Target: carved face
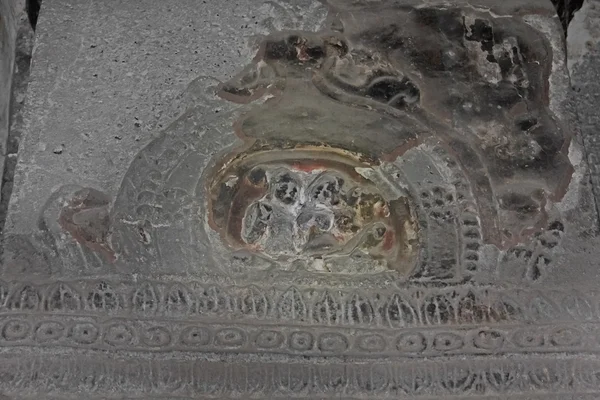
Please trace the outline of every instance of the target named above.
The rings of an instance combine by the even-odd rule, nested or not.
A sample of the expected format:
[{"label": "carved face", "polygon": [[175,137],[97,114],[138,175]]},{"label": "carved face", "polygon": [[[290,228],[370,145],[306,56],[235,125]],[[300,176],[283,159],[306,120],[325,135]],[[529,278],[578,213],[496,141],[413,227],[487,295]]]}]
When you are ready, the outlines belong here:
[{"label": "carved face", "polygon": [[412,269],[417,233],[407,200],[398,194],[386,197],[373,181],[366,179],[371,168],[348,153],[325,152],[321,149],[306,148],[273,152],[263,151],[247,154],[235,160],[219,173],[211,188],[210,208],[214,226],[233,248],[251,250],[283,263],[309,259],[313,268],[326,270],[337,261],[361,255],[373,260],[379,260],[377,264],[383,267],[404,271]]}]

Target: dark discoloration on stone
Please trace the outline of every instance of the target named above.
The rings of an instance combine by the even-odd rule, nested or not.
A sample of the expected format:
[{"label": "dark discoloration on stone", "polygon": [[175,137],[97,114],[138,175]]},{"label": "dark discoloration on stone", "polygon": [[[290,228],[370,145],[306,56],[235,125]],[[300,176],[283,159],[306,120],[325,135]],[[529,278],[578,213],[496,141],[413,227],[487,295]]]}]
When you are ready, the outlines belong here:
[{"label": "dark discoloration on stone", "polygon": [[94,189],[82,189],[74,194],[74,196],[62,210],[59,217],[58,221],[62,228],[71,234],[73,238],[83,245],[104,255],[109,262],[114,262],[116,257],[108,242],[108,237],[110,233],[109,207],[110,199],[104,194]]},{"label": "dark discoloration on stone", "polygon": [[548,86],[552,49],[547,39],[524,22],[456,8],[414,8],[407,6],[390,6],[384,9],[364,8],[358,20],[340,6],[338,28],[341,32],[326,34],[291,33],[273,36],[265,40],[253,64],[244,73],[223,86],[220,94],[225,98],[241,102],[251,101],[255,93],[271,92],[274,97],[244,116],[239,124],[244,139],[283,140],[314,144],[320,143],[360,152],[384,159],[398,156],[427,137],[435,137],[441,140],[465,170],[477,195],[486,240],[504,248],[529,240],[532,233],[546,223],[543,209],[521,208],[509,199],[516,198],[525,203],[539,202],[538,195],[559,201],[563,196],[573,171],[566,154],[572,134],[557,121],[549,109]]}]

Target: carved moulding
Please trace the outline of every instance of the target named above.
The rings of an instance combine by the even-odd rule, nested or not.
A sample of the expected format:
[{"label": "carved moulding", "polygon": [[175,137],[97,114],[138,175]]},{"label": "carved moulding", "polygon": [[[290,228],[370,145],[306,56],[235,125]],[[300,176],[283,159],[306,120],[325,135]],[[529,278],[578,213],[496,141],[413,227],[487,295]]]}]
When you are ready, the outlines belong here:
[{"label": "carved moulding", "polygon": [[33,354],[11,350],[6,352],[0,371],[4,378],[0,384],[5,393],[25,396],[38,393],[39,387],[49,388],[45,395],[63,396],[70,394],[67,388],[73,387],[94,397],[119,395],[125,386],[130,397],[166,395],[159,398],[238,398],[241,393],[257,398],[294,398],[307,399],[323,396],[341,398],[365,398],[374,399],[445,398],[452,397],[480,399],[547,399],[563,399],[567,398],[592,399],[598,394],[598,359],[594,357],[586,360],[569,356],[556,360],[549,366],[549,358],[542,356],[506,359],[497,357],[477,358],[468,361],[451,359],[396,363],[384,361],[368,361],[345,363],[337,361],[309,364],[271,358],[267,360],[260,357],[242,364],[233,362],[235,358],[221,356],[221,360],[211,357],[181,360],[163,356],[148,358],[129,355],[127,362],[93,352],[87,354],[92,357],[78,357],[57,353],[50,357],[39,353]]}]

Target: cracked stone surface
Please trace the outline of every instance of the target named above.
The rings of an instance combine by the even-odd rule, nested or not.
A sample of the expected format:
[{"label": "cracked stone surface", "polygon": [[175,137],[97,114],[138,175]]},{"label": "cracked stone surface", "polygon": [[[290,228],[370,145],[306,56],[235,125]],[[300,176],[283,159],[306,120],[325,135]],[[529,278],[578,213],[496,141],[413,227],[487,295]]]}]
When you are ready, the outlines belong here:
[{"label": "cracked stone surface", "polygon": [[[0,392],[10,398],[249,398],[437,398],[592,399],[600,396],[600,306],[595,168],[592,134],[579,122],[568,70],[562,26],[550,1],[329,0],[321,3],[302,0],[197,4],[193,1],[81,2],[47,0],[40,15],[23,137],[6,227],[0,289]],[[584,76],[574,67],[573,84]]]}]

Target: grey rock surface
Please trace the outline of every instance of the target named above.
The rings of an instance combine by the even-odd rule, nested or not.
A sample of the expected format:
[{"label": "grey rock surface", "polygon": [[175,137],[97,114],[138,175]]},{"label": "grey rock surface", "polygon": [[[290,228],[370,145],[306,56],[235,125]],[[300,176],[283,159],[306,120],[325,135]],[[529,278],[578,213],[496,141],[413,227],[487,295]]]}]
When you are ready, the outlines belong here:
[{"label": "grey rock surface", "polygon": [[[29,91],[31,103],[26,119],[28,132],[22,147],[13,196],[7,224],[7,231],[26,233],[36,226],[36,216],[51,193],[64,184],[75,183],[95,187],[114,195],[117,191],[129,164],[134,155],[181,112],[179,98],[191,81],[203,74],[224,81],[237,71],[238,66],[253,57],[247,42],[257,35],[267,33],[273,7],[256,7],[255,2],[214,4],[191,1],[187,3],[142,1],[125,4],[101,1],[74,5],[68,1],[50,1],[45,4],[37,27],[36,52]],[[59,24],[62,28],[59,38],[54,37],[54,30]]]},{"label": "grey rock surface", "polygon": [[[600,75],[600,21],[600,2],[591,0],[586,2],[582,8],[576,15],[570,26],[567,45],[569,52],[569,67],[573,89],[577,94],[579,117],[581,128],[582,137],[586,144],[591,172],[591,180],[596,188],[600,182],[599,177],[600,137],[598,133],[600,126],[600,117],[597,112],[600,101],[600,83],[598,79]],[[599,200],[600,193],[596,190],[596,196]]]},{"label": "grey rock surface", "polygon": [[16,45],[21,16],[24,16],[24,1],[10,0],[4,0],[0,2],[0,176],[2,175],[4,166],[4,158],[7,153],[6,149],[9,131],[10,117],[10,109],[12,86],[12,80],[15,62]]},{"label": "grey rock surface", "polygon": [[4,86],[1,92],[7,106],[8,118],[4,121],[8,124],[5,128],[2,141],[3,147],[1,194],[0,195],[0,231],[3,230],[10,197],[12,192],[14,171],[16,165],[18,148],[23,127],[23,114],[26,96],[34,37],[34,32],[28,19],[24,1],[7,0],[2,7],[11,9],[11,14],[15,36],[11,38],[10,47],[6,41],[5,52],[2,59],[5,64],[3,71]]},{"label": "grey rock surface", "polygon": [[[587,84],[593,52],[569,59],[574,85],[591,100],[577,108],[569,77],[561,24],[550,1],[457,0],[449,4],[432,0],[378,1],[138,1],[134,2],[45,0],[39,22],[20,151],[4,239],[5,252],[0,274],[0,393],[11,398],[369,398],[596,399],[600,394],[600,311],[597,192],[593,119],[589,119],[595,87]],[[571,49],[590,29],[591,5],[575,18]]]}]

